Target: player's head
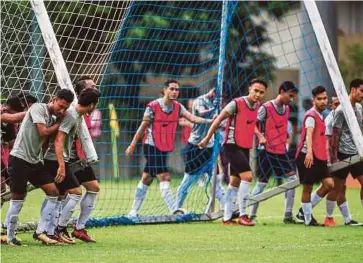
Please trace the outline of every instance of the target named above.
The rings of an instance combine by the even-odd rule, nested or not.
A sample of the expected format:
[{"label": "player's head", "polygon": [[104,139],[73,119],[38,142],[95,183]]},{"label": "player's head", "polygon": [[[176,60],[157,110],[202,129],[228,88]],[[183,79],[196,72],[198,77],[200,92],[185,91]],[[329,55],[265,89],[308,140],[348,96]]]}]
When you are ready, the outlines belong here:
[{"label": "player's head", "polygon": [[164,97],[165,97],[170,100],[177,100],[178,97],[180,92],[179,88],[179,84],[177,80],[172,79],[167,81],[164,84],[164,90],[163,88]]},{"label": "player's head", "polygon": [[332,110],[334,110],[338,107],[340,103],[338,98],[336,94],[333,94],[331,98],[331,106]]},{"label": "player's head", "polygon": [[80,94],[78,99],[77,112],[81,114],[88,114],[92,112],[96,107],[98,103],[99,99],[101,95],[99,91],[95,89],[91,89],[87,88],[88,89],[84,89]]},{"label": "player's head", "polygon": [[17,95],[9,97],[6,103],[8,106],[10,111],[13,112],[21,112],[27,109],[33,104],[37,102],[37,98],[33,96],[27,92],[19,92]]},{"label": "player's head", "polygon": [[359,103],[363,101],[363,80],[361,79],[355,79],[351,81],[350,86],[350,95],[355,101]]},{"label": "player's head", "polygon": [[289,81],[286,81],[282,82],[279,88],[279,95],[283,104],[287,105],[291,103],[294,100],[298,93],[298,89],[293,82]]},{"label": "player's head", "polygon": [[70,106],[74,99],[74,93],[71,91],[67,89],[60,89],[56,94],[55,98],[52,100],[50,108],[53,114],[58,115],[64,114],[64,113]]},{"label": "player's head", "polygon": [[312,97],[313,103],[313,104],[318,111],[321,112],[325,110],[328,102],[328,95],[325,87],[321,86],[318,86],[312,89],[312,93],[313,99]]},{"label": "player's head", "polygon": [[97,89],[97,87],[93,80],[90,76],[82,76],[78,78],[77,78],[75,82],[74,83],[74,89],[77,95],[78,97],[82,91],[82,90],[90,88],[93,89]]},{"label": "player's head", "polygon": [[208,91],[207,95],[209,99],[213,100],[216,96],[216,88],[212,88],[212,89]]},{"label": "player's head", "polygon": [[252,79],[249,83],[249,96],[248,94],[249,99],[255,103],[260,101],[264,98],[268,86],[266,82],[262,80],[258,79]]}]

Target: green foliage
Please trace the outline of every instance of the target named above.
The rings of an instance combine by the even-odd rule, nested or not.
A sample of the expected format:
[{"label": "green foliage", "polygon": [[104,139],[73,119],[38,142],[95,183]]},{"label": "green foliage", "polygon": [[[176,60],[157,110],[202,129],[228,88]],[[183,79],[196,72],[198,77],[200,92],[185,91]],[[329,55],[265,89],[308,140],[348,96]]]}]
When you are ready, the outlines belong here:
[{"label": "green foliage", "polygon": [[362,78],[363,74],[363,45],[358,44],[354,44],[352,45],[348,45],[346,48],[347,59],[339,62],[339,64],[342,76],[347,87],[351,81],[356,78]]}]

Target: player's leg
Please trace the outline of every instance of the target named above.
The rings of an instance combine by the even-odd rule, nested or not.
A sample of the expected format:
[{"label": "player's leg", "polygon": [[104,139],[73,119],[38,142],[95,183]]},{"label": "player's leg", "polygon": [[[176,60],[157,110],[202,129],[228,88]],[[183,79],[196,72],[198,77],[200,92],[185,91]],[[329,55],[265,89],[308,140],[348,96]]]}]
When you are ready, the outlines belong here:
[{"label": "player's leg", "polygon": [[[277,164],[276,165],[277,169],[275,169],[275,173],[278,174],[284,175],[286,178],[286,182],[291,182],[298,179],[297,178],[296,173],[296,169],[294,164],[288,155],[276,155]],[[290,189],[285,192],[285,210],[283,222],[287,224],[293,224],[297,223],[293,218],[293,207],[295,199],[295,188],[291,189]]]},{"label": "player's leg", "polygon": [[304,218],[305,225],[310,225],[312,221],[312,212],[311,195],[313,187],[313,185],[311,184],[303,184],[303,189],[302,193],[301,202]]},{"label": "player's leg", "polygon": [[[263,192],[267,184],[272,172],[272,167],[270,163],[269,159],[265,150],[259,150],[258,153],[257,163],[256,174],[258,180],[256,183],[254,188],[251,193],[251,197],[252,197],[259,194]],[[258,206],[259,208],[259,203],[255,203],[255,204],[251,206],[250,214],[252,220],[255,220],[257,216]]]},{"label": "player's leg", "polygon": [[133,217],[139,216],[138,215],[138,213],[145,198],[148,191],[148,189],[151,184],[153,180],[153,176],[155,176],[155,168],[154,170],[156,163],[156,152],[155,147],[145,144],[143,147],[144,156],[146,160],[146,162],[143,173],[139,182],[136,188],[135,193],[133,204],[128,216]]},{"label": "player's leg", "polygon": [[14,245],[21,246],[21,242],[17,239],[15,235],[15,231],[21,209],[22,209],[27,191],[27,184],[31,171],[29,168],[30,164],[19,158],[11,156],[9,162],[9,166],[8,170],[9,174],[9,180],[11,192],[11,199],[9,203],[9,207],[6,215],[7,229],[7,243],[10,245]]},{"label": "player's leg", "polygon": [[237,197],[239,187],[241,180],[238,173],[233,170],[233,168],[231,168],[231,174],[229,179],[229,183],[225,196],[225,205],[223,219],[222,223],[225,225],[233,225],[237,224],[236,222],[232,220],[232,215],[235,208],[236,197]]},{"label": "player's leg", "polygon": [[59,217],[58,224],[55,230],[55,235],[65,243],[73,244],[76,242],[67,231],[67,226],[82,196],[82,190],[79,183],[77,177],[70,171],[68,163],[66,163],[66,177],[61,183],[57,184],[61,196],[65,196],[65,198],[62,202],[61,208],[61,212]]},{"label": "player's leg", "polygon": [[337,177],[333,174],[334,186],[328,194],[326,198],[326,216],[324,221],[324,225],[330,227],[336,226],[337,224],[334,219],[333,214],[334,214],[334,210],[337,204],[337,199],[338,193],[341,183],[342,180]]},{"label": "player's leg", "polygon": [[356,177],[356,178],[360,184],[361,188],[360,189],[360,196],[362,207],[363,205],[363,175],[360,175]]},{"label": "player's leg", "polygon": [[193,184],[195,184],[200,178],[202,176],[206,166],[210,163],[213,153],[213,148],[209,148],[201,149],[196,145],[188,143],[184,150],[185,162],[185,172],[184,177],[181,183],[178,188],[177,193],[177,207],[181,208],[189,191]]},{"label": "player's leg", "polygon": [[85,187],[86,191],[80,202],[80,214],[77,220],[76,224],[72,233],[72,236],[86,242],[96,242],[96,240],[89,235],[85,229],[86,223],[95,207],[95,203],[99,192],[100,191],[100,187],[99,183],[91,166],[89,166],[82,170],[75,173],[75,174],[80,184]]}]

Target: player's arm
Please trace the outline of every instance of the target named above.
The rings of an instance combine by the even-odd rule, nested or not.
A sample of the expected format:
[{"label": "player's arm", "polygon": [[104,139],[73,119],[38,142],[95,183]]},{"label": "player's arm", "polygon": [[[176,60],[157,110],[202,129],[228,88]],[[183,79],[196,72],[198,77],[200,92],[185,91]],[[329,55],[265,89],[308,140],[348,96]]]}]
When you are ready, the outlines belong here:
[{"label": "player's arm", "polygon": [[184,127],[193,127],[193,123],[192,123],[184,118],[180,118],[179,121],[179,126]]},{"label": "player's arm", "polygon": [[312,127],[307,127],[306,130],[306,136],[307,148],[307,152],[304,163],[306,168],[311,168],[311,167],[313,163],[313,136],[314,128]]},{"label": "player's arm", "polygon": [[149,117],[144,115],[144,117],[139,127],[134,136],[132,141],[128,147],[125,152],[126,156],[130,156],[134,152],[137,142],[141,140],[143,138],[145,130],[148,126],[150,121],[150,118]]},{"label": "player's arm", "polygon": [[6,123],[10,124],[19,123],[23,120],[26,114],[25,110],[24,112],[14,113],[15,114],[5,113],[1,114],[1,116],[0,118],[2,123]]},{"label": "player's arm", "polygon": [[38,132],[41,137],[46,137],[53,136],[58,130],[60,126],[60,123],[58,122],[53,125],[49,127],[46,127],[46,125],[42,123],[36,123],[36,125]]},{"label": "player's arm", "polygon": [[63,181],[65,177],[65,167],[64,154],[63,156],[64,150],[64,142],[67,135],[66,133],[62,131],[58,131],[56,135],[54,140],[54,144],[55,152],[57,160],[59,166],[55,180],[58,184],[59,183]]},{"label": "player's arm", "polygon": [[38,132],[41,137],[48,137],[56,134],[56,133],[60,126],[64,116],[58,117],[57,122],[51,126],[47,127],[46,124],[47,122],[45,118],[46,114],[46,109],[40,105],[41,104],[35,103],[29,110],[30,117],[31,117],[34,124],[36,125]]},{"label": "player's arm", "polygon": [[191,113],[187,111],[185,111],[180,115],[185,118],[191,122],[195,124],[212,123],[213,121],[213,119],[207,119],[196,116]]},{"label": "player's arm", "polygon": [[329,149],[331,158],[331,163],[334,163],[338,161],[337,154],[338,154],[339,144],[342,132],[342,129],[337,127],[334,127],[333,125],[332,134],[332,135],[330,139],[330,145]]},{"label": "player's arm", "polygon": [[227,110],[223,109],[222,111],[216,118],[209,129],[207,134],[205,138],[198,144],[200,148],[205,148],[208,144],[210,140],[222,122],[224,120],[230,116],[230,114]]},{"label": "player's arm", "polygon": [[255,134],[258,140],[259,144],[263,144],[262,145],[266,144],[266,139],[263,133],[262,133],[264,122],[265,124],[266,112],[266,108],[263,106],[261,106],[258,111],[258,115],[256,125],[254,131]]},{"label": "player's arm", "polygon": [[331,143],[331,163],[334,163],[338,161],[337,155],[338,153],[339,148],[339,144],[342,133],[343,124],[345,120],[344,114],[343,113],[341,109],[337,109],[334,115],[333,122],[332,134]]}]

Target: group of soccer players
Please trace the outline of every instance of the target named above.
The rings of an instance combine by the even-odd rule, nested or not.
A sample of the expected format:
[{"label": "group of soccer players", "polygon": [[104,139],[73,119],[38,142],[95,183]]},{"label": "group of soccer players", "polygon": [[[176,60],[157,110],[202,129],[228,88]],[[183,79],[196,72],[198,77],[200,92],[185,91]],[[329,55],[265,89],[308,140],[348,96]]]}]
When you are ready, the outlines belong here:
[{"label": "group of soccer players", "polygon": [[[222,224],[254,226],[258,204],[253,205],[249,216],[247,209],[248,197],[262,193],[272,173],[286,177],[287,181],[297,180],[296,167],[303,189],[300,208],[297,217],[310,227],[320,225],[312,215],[312,209],[327,195],[327,215],[324,223],[328,226],[337,225],[332,216],[337,203],[347,225],[361,225],[352,219],[345,195],[347,175],[351,174],[363,186],[363,163],[359,162],[331,174],[327,165],[357,155],[357,150],[337,97],[332,98],[332,110],[324,122],[322,114],[328,104],[328,95],[325,87],[319,86],[312,89],[313,107],[304,114],[300,140],[294,161],[287,156],[289,136],[288,127],[290,110],[289,105],[298,93],[298,89],[290,80],[280,84],[278,97],[262,104],[267,88],[267,83],[259,79],[253,79],[249,84],[249,92],[247,96],[237,98],[228,103],[217,116],[216,111],[218,106],[215,102],[216,90],[212,89],[195,100],[190,113],[177,101],[180,91],[178,80],[166,81],[163,91],[163,97],[150,102],[147,106],[141,123],[131,143],[126,150],[126,156],[133,154],[137,143],[142,140],[146,164],[140,181],[136,189],[134,200],[129,216],[136,217],[154,177],[159,180],[161,195],[171,213],[183,212],[182,208],[190,188],[206,173],[211,174],[214,160],[213,149],[218,131],[224,129],[223,150],[230,167],[228,188],[224,190],[220,176],[216,186],[216,196],[224,211]],[[78,97],[78,105],[72,106],[74,95],[70,90],[60,90],[49,103],[38,103],[37,99],[28,94],[21,94],[10,98],[1,108],[2,192],[7,183],[11,190],[11,198],[4,225],[6,236],[2,236],[2,241],[10,245],[22,245],[15,232],[18,218],[26,196],[28,182],[42,189],[46,195],[41,208],[41,216],[33,238],[45,244],[76,243],[67,230],[67,226],[78,203],[80,203],[80,215],[75,224],[72,236],[87,242],[96,242],[85,230],[85,225],[93,209],[100,187],[92,168],[88,166],[84,169],[73,169],[72,165],[87,155],[82,148],[82,139],[79,135],[83,118],[89,126],[89,114],[96,108],[100,95],[92,78],[82,77],[76,81],[75,90]],[[174,198],[170,185],[171,177],[167,166],[168,154],[174,150],[177,126],[181,117],[195,124],[183,152],[186,172]],[[363,130],[363,80],[356,79],[351,82],[349,97],[361,129]],[[293,217],[295,189],[289,189],[285,194],[286,199],[284,223],[297,223]],[[256,176],[258,180],[250,195],[249,190],[253,177],[250,161],[250,151],[254,146],[257,137],[258,152]],[[233,217],[237,195],[239,207],[239,218],[236,222]],[[314,183],[321,183],[320,187],[312,194]],[[363,188],[361,186],[360,198],[363,206]],[[83,199],[81,185],[86,189]],[[15,123],[21,123],[18,129]]]},{"label": "group of soccer players", "polygon": [[[303,119],[301,135],[295,158],[288,158],[288,141],[292,139],[289,130],[290,104],[298,94],[298,88],[290,81],[283,82],[279,88],[279,95],[274,99],[261,104],[266,93],[267,83],[259,79],[253,79],[249,84],[249,95],[234,99],[226,105],[218,116],[216,116],[215,91],[214,89],[196,99],[190,114],[177,100],[179,93],[179,83],[175,80],[166,81],[163,91],[163,97],[149,103],[146,108],[142,122],[125,154],[130,155],[134,152],[137,142],[144,138],[144,153],[146,164],[140,181],[137,186],[133,204],[129,216],[137,216],[150,184],[156,176],[160,183],[160,192],[171,213],[180,212],[190,187],[199,180],[204,173],[210,173],[215,135],[226,120],[223,143],[223,151],[227,157],[230,167],[228,188],[225,193],[221,180],[217,180],[216,197],[222,205],[224,212],[223,225],[239,225],[254,226],[257,213],[258,203],[252,206],[251,217],[247,211],[247,201],[250,196],[262,193],[271,175],[285,176],[288,181],[297,180],[296,169],[303,187],[301,206],[297,218],[308,226],[321,226],[312,215],[312,209],[327,195],[327,214],[324,224],[328,226],[336,226],[333,216],[334,205],[338,204],[344,218],[345,225],[362,225],[351,218],[345,195],[346,179],[350,173],[363,186],[363,162],[357,163],[331,174],[327,165],[357,155],[357,150],[342,110],[336,97],[332,98],[333,110],[325,121],[322,114],[328,104],[328,93],[324,87],[318,86],[312,89],[312,97],[313,107],[306,112]],[[175,200],[170,184],[171,177],[167,165],[168,154],[174,150],[178,120],[182,117],[195,124],[184,150],[185,172],[183,180],[178,188]],[[354,79],[350,85],[350,99],[361,129],[363,131],[363,112],[361,103],[363,99],[363,79]],[[285,194],[286,199],[284,223],[298,223],[293,217],[293,207],[296,189],[289,189]],[[250,195],[249,188],[253,178],[252,170],[250,166],[250,151],[254,145],[254,138],[257,138],[258,152],[256,177],[259,179]],[[235,202],[238,195],[239,217],[237,223],[233,218]],[[314,183],[321,183],[320,187],[312,194]],[[361,201],[363,207],[363,191],[361,186]]]},{"label": "group of soccer players", "polygon": [[[27,186],[29,182],[33,185],[42,189],[46,196],[41,207],[40,219],[32,238],[40,241],[44,244],[75,244],[74,237],[87,242],[96,242],[85,230],[85,225],[93,209],[100,187],[92,169],[89,165],[84,169],[76,169],[72,166],[87,155],[83,146],[91,141],[79,136],[83,119],[90,129],[89,114],[96,108],[100,95],[93,80],[87,76],[83,76],[75,82],[75,91],[78,97],[77,105],[71,105],[74,99],[74,95],[72,91],[65,89],[59,90],[49,103],[40,103],[31,95],[10,97],[7,102],[2,108],[1,116],[2,150],[4,146],[12,148],[9,156],[2,152],[2,178],[2,192],[6,183],[10,186],[11,198],[3,229],[7,231],[1,235],[2,243],[19,246],[23,244],[16,234],[15,229],[27,192]],[[78,203],[80,203],[80,214],[72,232],[73,239],[66,229],[68,224]],[[80,184],[87,190],[82,199],[82,190]],[[21,123],[19,129],[15,131],[15,123]],[[23,107],[14,108],[17,103]],[[4,129],[8,126],[12,128]]]}]

